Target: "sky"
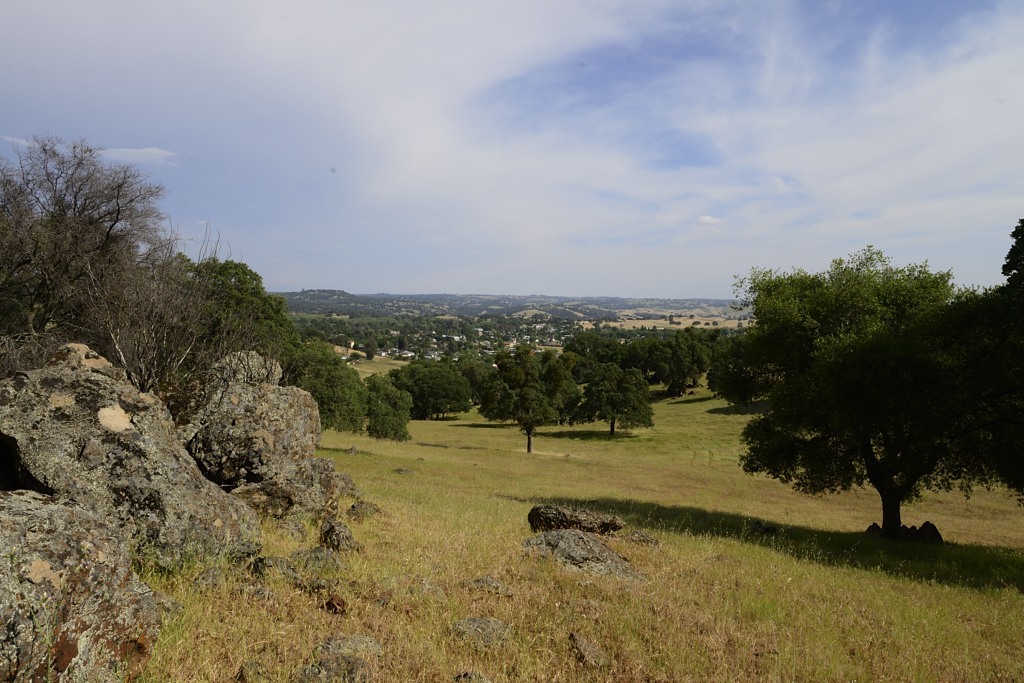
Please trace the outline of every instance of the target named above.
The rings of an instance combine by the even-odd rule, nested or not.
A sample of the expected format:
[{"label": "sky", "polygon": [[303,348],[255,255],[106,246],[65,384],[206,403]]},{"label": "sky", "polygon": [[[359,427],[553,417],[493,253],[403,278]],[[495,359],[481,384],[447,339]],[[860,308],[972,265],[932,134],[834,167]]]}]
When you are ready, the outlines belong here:
[{"label": "sky", "polygon": [[1012,231],[1024,208],[1024,2],[989,0],[289,0],[164,0],[5,0],[0,48],[0,154],[11,157],[34,135],[49,134],[102,146],[109,161],[134,163],[167,189],[162,208],[193,254],[208,230],[224,256],[246,262],[263,277],[267,290],[342,289],[355,293],[530,294],[675,298],[732,298],[736,278],[755,268],[820,270],[869,244],[882,249],[896,265],[925,262],[967,286],[997,285]]}]

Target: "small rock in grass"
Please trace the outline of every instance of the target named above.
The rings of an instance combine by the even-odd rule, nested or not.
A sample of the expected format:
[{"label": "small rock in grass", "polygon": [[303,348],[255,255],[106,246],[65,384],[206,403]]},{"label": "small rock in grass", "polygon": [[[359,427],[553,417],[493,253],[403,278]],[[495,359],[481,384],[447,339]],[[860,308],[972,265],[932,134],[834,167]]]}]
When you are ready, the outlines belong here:
[{"label": "small rock in grass", "polygon": [[321,545],[332,550],[340,552],[361,551],[362,545],[356,541],[350,529],[341,521],[333,518],[329,518],[324,521],[320,529],[319,540]]},{"label": "small rock in grass", "polygon": [[457,621],[452,628],[456,634],[481,646],[488,647],[501,642],[507,637],[509,629],[508,625],[497,619],[482,617],[474,617]]},{"label": "small rock in grass", "polygon": [[569,640],[579,662],[589,668],[604,668],[610,665],[610,660],[603,650],[592,641],[574,631],[569,634]]}]

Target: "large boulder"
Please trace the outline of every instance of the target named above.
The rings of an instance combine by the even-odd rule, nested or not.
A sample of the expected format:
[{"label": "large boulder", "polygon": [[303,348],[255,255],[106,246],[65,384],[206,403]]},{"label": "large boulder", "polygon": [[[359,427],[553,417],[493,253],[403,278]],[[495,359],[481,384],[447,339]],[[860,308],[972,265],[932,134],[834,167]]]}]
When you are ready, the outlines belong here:
[{"label": "large boulder", "polygon": [[590,533],[605,534],[610,534],[623,528],[624,523],[621,518],[611,515],[602,515],[585,510],[554,505],[537,505],[532,508],[528,514],[528,521],[533,532],[550,531],[560,529],[576,529]]},{"label": "large boulder", "polygon": [[68,345],[44,368],[18,374],[0,382],[0,490],[30,489],[47,494],[59,492],[115,521],[134,547],[148,547],[159,561],[173,565],[191,551],[230,550],[236,543],[250,544],[258,540],[258,522],[252,510],[203,477],[193,458],[182,447],[169,413],[161,401],[151,393],[142,393],[126,381],[122,372],[83,345]]},{"label": "large boulder", "polygon": [[543,533],[527,539],[523,544],[527,551],[541,556],[553,558],[563,566],[572,570],[627,579],[641,579],[641,576],[626,559],[602,543],[596,535],[573,529],[561,529]]},{"label": "large boulder", "polygon": [[64,498],[58,499],[27,490],[0,492],[0,630],[0,680],[13,682],[62,681],[118,682],[137,678],[148,660],[159,631],[160,616],[151,590],[135,578],[126,545],[119,532],[111,527],[105,516]]},{"label": "large boulder", "polygon": [[[333,460],[313,457],[319,443],[321,428],[317,403],[309,393],[296,387],[282,387],[272,383],[246,381],[243,373],[215,383],[206,391],[206,400],[182,435],[186,446],[207,478],[217,483],[263,515],[281,518],[294,515],[324,518],[334,514],[338,498],[349,489],[344,476],[336,472]],[[250,358],[244,366],[254,365]]]},{"label": "large boulder", "polygon": [[295,387],[283,387],[270,384],[231,383],[216,391],[209,392],[207,401],[193,418],[194,432],[185,444],[207,478],[228,489],[270,479],[301,461],[313,456],[320,439],[320,423],[317,405],[310,393]]}]

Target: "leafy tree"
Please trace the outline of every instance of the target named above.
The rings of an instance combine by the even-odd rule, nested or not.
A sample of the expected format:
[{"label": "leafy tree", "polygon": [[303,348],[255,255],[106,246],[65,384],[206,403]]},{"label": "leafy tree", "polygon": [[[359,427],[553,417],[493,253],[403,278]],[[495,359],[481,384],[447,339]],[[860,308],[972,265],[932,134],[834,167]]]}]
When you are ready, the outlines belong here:
[{"label": "leafy tree", "polygon": [[649,394],[648,385],[638,369],[623,370],[615,364],[605,363],[598,366],[598,370],[583,390],[583,400],[578,411],[578,417],[584,421],[604,421],[609,423],[610,435],[614,436],[617,425],[628,428],[653,426],[653,411],[648,399]]},{"label": "leafy tree", "polygon": [[884,534],[895,538],[901,531],[901,506],[927,489],[947,490],[955,485],[966,487],[986,475],[950,437],[951,416],[958,390],[949,355],[935,343],[936,322],[955,296],[949,272],[932,273],[923,264],[896,269],[882,253],[870,247],[845,260],[837,259],[826,273],[753,271],[743,282],[746,303],[752,306],[758,324],[748,329],[745,340],[727,353],[730,364],[716,368],[716,388],[728,400],[740,403],[767,397],[767,409],[749,422],[742,434],[748,451],[740,458],[745,472],[769,474],[808,494],[840,491],[869,483],[881,496]]},{"label": "leafy tree", "polygon": [[493,370],[491,364],[482,361],[478,352],[474,350],[463,350],[454,364],[458,370],[468,381],[471,393],[471,399],[474,404],[479,405],[482,399],[483,392]]},{"label": "leafy tree", "polygon": [[579,357],[572,353],[559,354],[550,349],[545,349],[540,357],[541,371],[541,379],[548,397],[558,414],[558,424],[564,424],[570,422],[576,413],[581,397],[581,391],[572,374],[572,370]]},{"label": "leafy tree", "polygon": [[367,391],[367,417],[366,430],[369,436],[378,439],[385,439],[397,441],[406,441],[411,439],[408,428],[413,401],[408,392],[396,388],[387,376],[379,374],[366,378],[365,383]]},{"label": "leafy tree", "polygon": [[490,420],[515,422],[527,437],[527,453],[533,453],[533,437],[538,427],[556,422],[559,418],[558,410],[543,380],[543,369],[540,359],[528,345],[520,345],[513,354],[504,350],[498,353],[495,360],[496,369],[484,394],[480,409],[481,415]]},{"label": "leafy tree", "polygon": [[286,379],[291,383],[310,392],[318,404],[322,428],[340,431],[359,432],[363,429],[367,413],[367,390],[356,371],[345,363],[329,344],[319,341],[310,341],[291,353],[285,366]]},{"label": "leafy tree", "polygon": [[451,413],[464,412],[471,408],[471,391],[469,383],[453,364],[447,362],[427,361],[415,361],[389,373],[393,384],[398,388],[411,394],[413,404],[411,412],[413,419],[440,419]]}]

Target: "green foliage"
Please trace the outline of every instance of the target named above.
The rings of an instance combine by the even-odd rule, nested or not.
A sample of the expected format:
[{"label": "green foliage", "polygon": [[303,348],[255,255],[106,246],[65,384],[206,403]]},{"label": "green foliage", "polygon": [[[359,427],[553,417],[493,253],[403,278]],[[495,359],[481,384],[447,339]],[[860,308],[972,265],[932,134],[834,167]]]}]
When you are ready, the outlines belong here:
[{"label": "green foliage", "polygon": [[544,382],[544,369],[541,360],[531,347],[522,345],[513,352],[503,351],[498,354],[495,361],[497,368],[486,388],[480,408],[480,414],[489,420],[515,422],[527,436],[527,452],[532,453],[533,436],[538,427],[559,421],[558,407],[552,397],[554,393]]},{"label": "green foliage", "polygon": [[356,371],[347,365],[329,344],[319,341],[311,341],[291,351],[285,365],[286,381],[310,392],[318,403],[322,428],[341,431],[358,432],[362,431],[367,413],[367,390]]},{"label": "green foliage", "polygon": [[579,386],[574,379],[572,373],[573,367],[579,358],[574,354],[559,354],[549,349],[545,349],[540,356],[541,374],[541,380],[547,395],[552,405],[558,414],[558,423],[563,424],[570,422],[576,413],[582,394]]},{"label": "green foliage", "polygon": [[715,373],[717,390],[732,402],[768,398],[768,409],[750,421],[742,435],[748,451],[740,458],[747,473],[760,472],[792,484],[805,493],[835,492],[869,483],[879,492],[883,507],[883,530],[891,536],[900,533],[900,504],[913,499],[924,489],[947,489],[956,484],[968,486],[979,474],[950,442],[949,411],[956,387],[946,357],[934,343],[937,317],[946,311],[954,293],[949,272],[933,273],[920,264],[896,269],[882,253],[869,247],[846,260],[839,259],[824,273],[754,271],[742,284],[758,323],[746,332],[746,339],[724,352]]},{"label": "green foliage", "polygon": [[380,374],[368,376],[365,380],[367,395],[367,414],[366,431],[369,436],[381,440],[406,441],[411,438],[408,429],[413,400],[409,393],[395,387],[387,376]]},{"label": "green foliage", "polygon": [[290,318],[284,298],[266,293],[261,276],[244,263],[230,260],[220,260],[214,257],[205,259],[192,265],[192,276],[202,283],[206,294],[205,321],[208,338],[234,339],[240,350],[254,350],[271,357],[277,358],[298,347],[299,337]]},{"label": "green foliage", "polygon": [[449,414],[468,411],[471,406],[471,389],[468,381],[453,364],[447,362],[427,361],[416,361],[403,367],[393,370],[389,373],[393,383],[397,388],[409,393],[412,398],[411,416],[415,419],[441,419]]},{"label": "green foliage", "polygon": [[478,352],[474,350],[468,350],[460,353],[455,366],[462,375],[469,382],[472,402],[478,406],[481,402],[484,390],[493,371],[491,364],[482,361]]},{"label": "green foliage", "polygon": [[653,427],[653,410],[648,400],[649,392],[647,383],[638,369],[623,370],[616,365],[609,363],[600,364],[591,380],[583,389],[583,400],[577,412],[578,419],[582,421],[604,421],[609,423],[610,435],[614,436],[616,425],[626,428]]}]

